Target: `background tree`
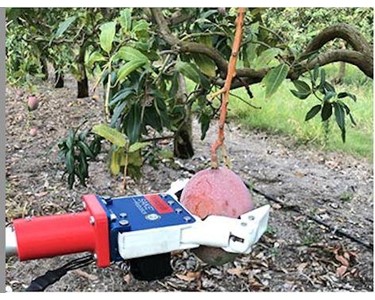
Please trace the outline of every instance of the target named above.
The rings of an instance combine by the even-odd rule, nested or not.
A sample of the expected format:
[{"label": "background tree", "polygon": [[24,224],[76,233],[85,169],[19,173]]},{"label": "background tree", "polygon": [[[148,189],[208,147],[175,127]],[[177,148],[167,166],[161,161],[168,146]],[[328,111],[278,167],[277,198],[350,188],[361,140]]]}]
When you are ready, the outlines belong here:
[{"label": "background tree", "polygon": [[[68,66],[79,82],[79,96],[88,95],[87,76],[92,76],[95,90],[100,84],[104,92],[103,113],[106,123],[95,126],[93,130],[98,139],[103,138],[111,142],[110,164],[112,173],[117,174],[122,170],[125,175],[140,176],[140,168],[145,161],[155,159],[150,141],[160,138],[165,131],[172,132],[174,141],[174,156],[189,159],[194,153],[191,126],[193,105],[197,110],[202,133],[200,138],[204,139],[212,119],[216,117],[220,106],[219,91],[224,86],[234,35],[236,9],[189,8],[151,9],[126,9],[87,9],[51,10],[51,14],[59,15],[58,21],[42,26],[32,23],[27,35],[41,37],[44,44],[47,40],[51,53],[60,53],[64,67]],[[296,88],[291,91],[291,95],[303,100],[313,95],[318,102],[307,112],[305,120],[309,120],[319,114],[324,123],[333,118],[341,131],[342,141],[346,136],[346,118],[355,123],[346,99],[356,100],[356,96],[346,91],[336,91],[323,67],[334,62],[343,62],[354,65],[368,77],[373,78],[372,28],[373,24],[373,13],[371,9],[350,8],[325,9],[287,8],[275,9],[255,8],[247,10],[244,22],[244,31],[236,73],[230,89],[245,88],[249,99],[240,99],[251,106],[252,84],[263,83],[266,97],[276,93],[283,81],[291,80]],[[71,134],[61,145],[72,183],[77,175],[83,184],[87,175],[87,158],[93,157],[97,151],[89,147],[89,135],[80,135]],[[17,56],[10,46],[28,51],[35,44],[25,39],[19,40],[14,33],[23,31],[16,24],[21,17],[9,17],[8,27],[7,53],[15,61]],[[18,76],[32,73],[33,65],[36,70],[33,74],[41,73],[40,55],[30,54],[29,66],[8,65]],[[63,52],[53,51],[54,47],[62,45]],[[80,143],[81,147],[75,147],[75,141]],[[27,10],[27,14],[39,13]],[[49,28],[43,33],[41,28]]]}]

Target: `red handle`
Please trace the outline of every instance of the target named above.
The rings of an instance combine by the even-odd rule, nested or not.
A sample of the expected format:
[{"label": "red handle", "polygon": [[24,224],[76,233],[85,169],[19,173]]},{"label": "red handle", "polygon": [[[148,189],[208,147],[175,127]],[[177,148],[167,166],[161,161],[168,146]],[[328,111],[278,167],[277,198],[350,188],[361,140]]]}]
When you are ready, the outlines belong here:
[{"label": "red handle", "polygon": [[18,255],[20,260],[26,260],[44,257],[51,257],[61,255],[88,251],[92,253],[95,249],[95,238],[94,227],[90,223],[90,213],[86,211],[80,213],[51,216],[38,217],[26,219],[18,219],[13,222],[16,233]]},{"label": "red handle", "polygon": [[51,257],[68,254],[83,252],[92,252],[96,254],[97,258],[97,265],[102,268],[110,265],[108,226],[107,216],[104,210],[100,205],[95,195],[84,195],[83,200],[86,204],[87,210],[83,212],[51,216],[36,217],[14,220],[13,224],[16,235],[18,256],[21,261],[26,260]]}]

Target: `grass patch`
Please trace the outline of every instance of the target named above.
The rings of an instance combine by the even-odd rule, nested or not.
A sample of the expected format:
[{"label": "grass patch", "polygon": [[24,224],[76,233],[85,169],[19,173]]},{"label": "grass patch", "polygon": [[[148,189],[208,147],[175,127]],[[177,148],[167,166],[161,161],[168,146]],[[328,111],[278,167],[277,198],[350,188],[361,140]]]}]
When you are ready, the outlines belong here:
[{"label": "grass patch", "polygon": [[[348,118],[346,120],[347,134],[346,143],[342,142],[339,130],[333,117],[330,122],[329,127],[328,141],[326,140],[320,116],[317,116],[307,122],[304,121],[307,111],[313,106],[320,103],[313,95],[304,100],[297,99],[290,92],[294,87],[290,80],[286,80],[279,89],[272,97],[265,99],[265,89],[259,83],[251,87],[254,96],[253,100],[249,98],[244,88],[231,92],[254,105],[262,108],[260,109],[255,109],[235,97],[231,97],[229,105],[229,110],[228,117],[250,129],[256,128],[279,134],[286,134],[295,137],[296,141],[302,143],[309,143],[329,151],[341,151],[359,157],[363,157],[371,161],[373,157],[373,81],[364,76],[356,67],[347,66],[347,71],[343,85],[336,85],[336,92],[347,91],[356,95],[358,99],[356,103],[350,99],[345,99],[346,104],[350,107],[357,126],[352,126]],[[326,68],[327,78],[332,78],[338,71],[338,63]]]}]

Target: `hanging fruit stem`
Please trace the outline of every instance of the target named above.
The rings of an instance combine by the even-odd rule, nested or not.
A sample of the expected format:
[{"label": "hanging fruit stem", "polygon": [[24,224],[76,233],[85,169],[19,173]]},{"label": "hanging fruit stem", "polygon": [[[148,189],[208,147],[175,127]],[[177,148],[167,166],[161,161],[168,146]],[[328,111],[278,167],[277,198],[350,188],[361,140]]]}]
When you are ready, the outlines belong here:
[{"label": "hanging fruit stem", "polygon": [[243,25],[245,12],[245,8],[238,8],[237,18],[235,22],[236,26],[235,35],[232,47],[232,52],[229,60],[227,72],[227,76],[225,81],[224,86],[217,94],[221,94],[222,98],[220,112],[219,124],[218,133],[218,137],[216,141],[211,145],[211,168],[216,169],[219,167],[218,160],[217,151],[220,147],[224,145],[225,134],[224,129],[227,112],[227,108],[228,104],[230,88],[231,86],[232,80],[236,75],[236,64],[240,46],[242,37]]}]

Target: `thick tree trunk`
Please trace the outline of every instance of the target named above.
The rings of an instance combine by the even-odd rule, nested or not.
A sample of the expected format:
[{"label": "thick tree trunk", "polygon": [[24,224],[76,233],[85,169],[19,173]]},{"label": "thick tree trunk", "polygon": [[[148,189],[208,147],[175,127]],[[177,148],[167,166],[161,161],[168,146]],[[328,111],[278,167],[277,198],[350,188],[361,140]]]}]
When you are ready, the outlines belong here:
[{"label": "thick tree trunk", "polygon": [[78,87],[77,94],[77,98],[84,98],[89,97],[89,92],[88,81],[85,66],[84,60],[85,56],[86,48],[88,44],[87,38],[80,47],[80,49],[79,54],[77,58],[77,62],[79,73],[79,77],[77,80],[77,89]]},{"label": "thick tree trunk", "polygon": [[346,66],[345,62],[340,62],[338,75],[333,79],[333,83],[336,84],[342,84],[343,82],[343,78],[344,80]]},{"label": "thick tree trunk", "polygon": [[55,71],[55,86],[53,87],[58,88],[63,88],[64,86],[64,76],[62,71]]},{"label": "thick tree trunk", "polygon": [[48,71],[48,69],[47,60],[43,58],[40,58],[41,68],[42,74],[44,75],[43,78],[44,81],[47,81],[49,76]]},{"label": "thick tree trunk", "polygon": [[186,116],[179,126],[177,131],[175,132],[174,141],[174,156],[178,158],[186,159],[191,158],[194,154],[192,132],[192,118],[191,109],[190,105],[186,104],[186,83],[184,77],[181,75],[179,75],[179,87],[178,91],[176,95],[177,99],[177,103],[181,104],[185,104],[185,108]]},{"label": "thick tree trunk", "polygon": [[174,141],[174,156],[178,158],[186,159],[190,158],[194,155],[194,151],[192,141],[192,137],[191,116],[187,119],[185,119],[182,125],[179,129],[175,134]]},{"label": "thick tree trunk", "polygon": [[89,96],[89,92],[88,81],[84,66],[79,67],[83,69],[82,74],[82,78],[79,80],[77,80],[77,87],[78,89],[77,98],[85,98]]}]

